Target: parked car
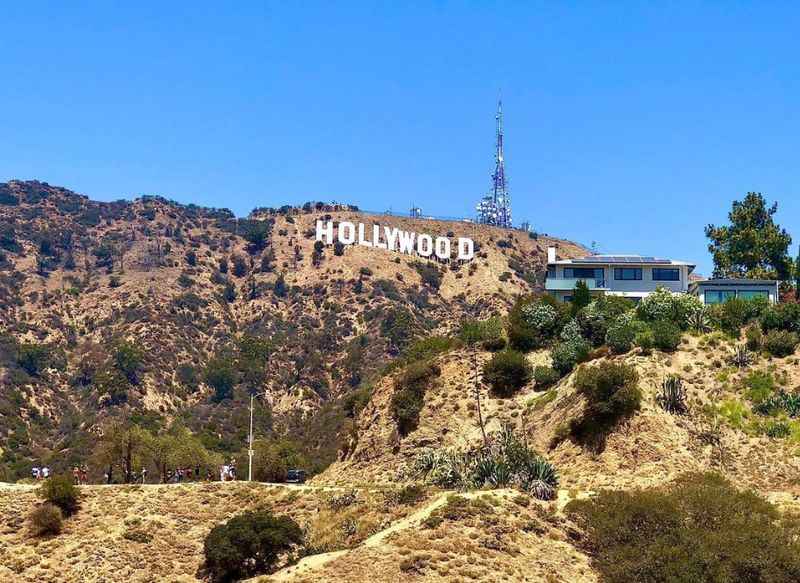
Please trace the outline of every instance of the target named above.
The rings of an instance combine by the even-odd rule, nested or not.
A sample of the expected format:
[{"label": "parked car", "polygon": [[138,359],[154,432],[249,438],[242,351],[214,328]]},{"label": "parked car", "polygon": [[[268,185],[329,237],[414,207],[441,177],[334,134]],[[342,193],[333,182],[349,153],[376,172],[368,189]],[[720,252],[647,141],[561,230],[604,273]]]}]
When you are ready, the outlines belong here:
[{"label": "parked car", "polygon": [[304,483],[306,479],[306,473],[304,470],[296,469],[289,469],[287,472],[286,483]]}]

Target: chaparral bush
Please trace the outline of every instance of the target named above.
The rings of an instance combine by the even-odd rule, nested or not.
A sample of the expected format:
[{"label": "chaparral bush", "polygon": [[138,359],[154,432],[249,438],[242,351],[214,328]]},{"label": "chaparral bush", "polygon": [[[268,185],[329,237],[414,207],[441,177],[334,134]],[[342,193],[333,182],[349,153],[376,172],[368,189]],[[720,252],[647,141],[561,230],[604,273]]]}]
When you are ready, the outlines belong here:
[{"label": "chaparral bush", "polygon": [[636,334],[636,328],[633,323],[627,317],[621,317],[609,327],[606,336],[606,343],[611,351],[616,354],[622,354],[631,350]]},{"label": "chaparral bush", "polygon": [[655,345],[655,340],[653,330],[648,327],[637,332],[634,339],[634,344],[640,348],[642,354],[649,355],[652,351]]},{"label": "chaparral bush", "polygon": [[745,335],[747,348],[752,351],[758,351],[762,348],[764,336],[759,326],[756,324],[747,328]]},{"label": "chaparral bush", "polygon": [[687,474],[668,485],[657,488],[627,491],[605,491],[594,497],[569,503],[565,510],[578,524],[586,535],[581,544],[591,557],[602,583],[754,583],[758,582],[785,583],[800,581],[800,532],[797,519],[783,513],[756,493],[738,490],[723,477],[713,474]]},{"label": "chaparral bush", "polygon": [[581,338],[568,342],[562,342],[554,347],[551,354],[552,364],[553,368],[563,376],[571,372],[576,365],[588,359],[590,347],[589,344]]},{"label": "chaparral bush", "polygon": [[761,328],[765,333],[774,330],[800,332],[800,303],[782,303],[769,306],[764,310],[761,316],[760,321]]},{"label": "chaparral bush", "polygon": [[781,330],[771,330],[765,335],[763,343],[764,349],[771,355],[777,357],[783,357],[788,356],[794,353],[800,339],[797,333]]},{"label": "chaparral bush", "polygon": [[62,513],[60,508],[50,503],[45,503],[36,507],[29,516],[29,522],[32,533],[36,536],[58,535],[62,529]]},{"label": "chaparral bush", "polygon": [[404,372],[395,382],[395,387],[390,406],[392,416],[397,424],[399,433],[404,436],[416,429],[419,421],[419,415],[424,403],[424,397],[430,382],[441,374],[439,367],[428,362],[412,363],[406,368]]},{"label": "chaparral bush", "polygon": [[679,326],[670,321],[661,320],[652,323],[651,327],[653,334],[653,339],[654,347],[665,352],[672,352],[676,350],[680,343],[681,339],[681,330]]},{"label": "chaparral bush", "polygon": [[547,366],[536,366],[533,374],[536,390],[543,390],[555,384],[560,379],[560,375],[554,368]]},{"label": "chaparral bush", "polygon": [[581,417],[572,421],[570,428],[571,435],[579,443],[600,445],[609,431],[623,419],[630,416],[639,409],[642,395],[638,385],[638,374],[630,365],[612,362],[602,362],[596,366],[584,365],[578,369],[575,379],[575,387],[586,399],[586,405]]},{"label": "chaparral bush", "polygon": [[281,555],[291,550],[293,546],[303,542],[303,531],[289,516],[274,516],[268,510],[241,513],[227,522],[214,527],[206,537],[204,544],[205,565],[212,580],[219,583],[240,580],[269,572],[276,564]]},{"label": "chaparral bush", "polygon": [[741,330],[744,326],[758,319],[768,307],[768,303],[766,299],[761,298],[749,299],[732,298],[722,303],[713,305],[708,309],[712,320],[720,329],[734,337],[738,338]]},{"label": "chaparral bush", "polygon": [[507,332],[511,347],[524,352],[543,347],[559,334],[564,323],[566,306],[560,304],[553,298],[549,296],[536,297],[527,296],[518,299],[509,314]]},{"label": "chaparral bush", "polygon": [[509,349],[494,354],[492,358],[483,367],[483,380],[490,385],[494,393],[502,397],[512,396],[518,390],[531,380],[532,369],[524,354],[514,350]]},{"label": "chaparral bush", "polygon": [[69,516],[75,513],[79,507],[79,495],[78,490],[75,486],[71,477],[65,474],[59,474],[51,477],[43,483],[39,490],[39,495],[47,502],[59,508],[64,516]]},{"label": "chaparral bush", "polygon": [[619,296],[601,296],[594,300],[582,310],[578,314],[576,318],[581,327],[582,333],[594,346],[601,346],[606,340],[608,328],[616,322],[620,317],[633,311],[635,306],[633,302],[626,298]]},{"label": "chaparral bush", "polygon": [[644,298],[637,306],[637,316],[642,320],[649,322],[668,321],[676,325],[683,330],[687,329],[689,325],[690,315],[697,311],[705,309],[698,298],[690,294],[674,293],[660,286],[656,291]]}]

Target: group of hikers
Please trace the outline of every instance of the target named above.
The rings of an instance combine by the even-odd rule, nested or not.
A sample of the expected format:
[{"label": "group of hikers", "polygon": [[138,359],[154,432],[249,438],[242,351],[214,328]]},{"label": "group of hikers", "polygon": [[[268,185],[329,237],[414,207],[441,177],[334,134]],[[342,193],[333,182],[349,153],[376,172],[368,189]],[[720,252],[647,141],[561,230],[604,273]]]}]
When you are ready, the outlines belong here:
[{"label": "group of hikers", "polygon": [[46,466],[41,467],[35,466],[31,468],[32,478],[37,481],[46,479],[50,477],[50,469]]},{"label": "group of hikers", "polygon": [[[166,470],[162,478],[162,483],[179,483],[191,481],[201,482],[201,467],[198,463],[194,468],[188,467],[182,467]],[[220,467],[219,480],[224,482],[237,480],[235,458],[231,460]],[[74,485],[85,485],[89,483],[88,476],[88,467],[85,465],[79,466],[72,467],[72,476]],[[147,468],[143,467],[138,471],[134,470],[125,473],[125,483],[147,483]],[[50,468],[35,466],[31,471],[33,479],[37,481],[46,479],[51,476]],[[113,467],[104,474],[104,483],[109,484],[114,484]],[[215,479],[211,469],[207,469],[204,476],[205,481],[210,482]]]}]

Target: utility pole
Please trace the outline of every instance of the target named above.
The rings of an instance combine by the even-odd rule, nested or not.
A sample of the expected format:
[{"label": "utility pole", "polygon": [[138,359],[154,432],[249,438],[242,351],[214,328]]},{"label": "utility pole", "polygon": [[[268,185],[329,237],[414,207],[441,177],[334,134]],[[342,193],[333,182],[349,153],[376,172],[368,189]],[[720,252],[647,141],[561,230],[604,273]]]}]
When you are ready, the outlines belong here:
[{"label": "utility pole", "polygon": [[251,393],[250,406],[250,415],[249,438],[249,445],[248,454],[249,460],[248,477],[248,481],[252,481],[252,468],[254,451],[253,448],[253,417],[254,399],[254,395],[255,394]]}]

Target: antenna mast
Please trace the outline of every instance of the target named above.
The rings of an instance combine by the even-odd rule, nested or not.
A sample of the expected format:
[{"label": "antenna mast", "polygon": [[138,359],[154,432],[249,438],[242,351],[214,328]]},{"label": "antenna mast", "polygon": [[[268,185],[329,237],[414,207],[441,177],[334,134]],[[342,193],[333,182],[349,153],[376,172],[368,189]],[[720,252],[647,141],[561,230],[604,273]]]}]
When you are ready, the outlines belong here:
[{"label": "antenna mast", "polygon": [[508,191],[504,162],[504,134],[503,123],[502,100],[498,99],[497,113],[495,117],[496,121],[495,168],[491,176],[492,180],[491,190],[487,196],[483,197],[477,206],[478,215],[477,219],[479,223],[489,224],[509,229],[513,227],[510,195]]}]

